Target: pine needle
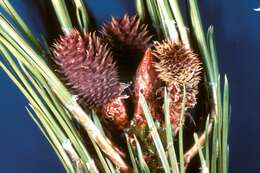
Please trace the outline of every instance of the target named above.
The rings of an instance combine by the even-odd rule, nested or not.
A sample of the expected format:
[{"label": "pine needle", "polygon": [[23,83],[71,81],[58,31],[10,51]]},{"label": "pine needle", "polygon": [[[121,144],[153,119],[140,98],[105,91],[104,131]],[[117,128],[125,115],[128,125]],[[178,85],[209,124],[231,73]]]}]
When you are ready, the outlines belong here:
[{"label": "pine needle", "polygon": [[176,157],[176,153],[174,148],[173,135],[172,129],[170,121],[169,104],[168,100],[168,96],[166,88],[164,90],[164,112],[165,116],[166,132],[167,143],[168,153],[170,160],[171,167],[172,171],[172,173],[179,173],[178,162]]},{"label": "pine needle", "polygon": [[155,125],[152,117],[149,110],[148,106],[142,93],[140,93],[141,101],[141,105],[146,119],[149,127],[150,131],[152,137],[158,153],[160,160],[162,163],[163,168],[165,173],[170,173],[170,169],[168,161],[163,147],[162,142],[158,133],[157,129]]},{"label": "pine needle", "polygon": [[64,0],[51,0],[53,6],[57,16],[59,22],[63,31],[66,33],[68,32],[73,28],[71,20],[67,9],[66,4]]},{"label": "pine needle", "polygon": [[141,171],[144,173],[150,173],[149,167],[148,166],[144,159],[142,150],[140,144],[137,139],[135,135],[134,137],[136,145],[138,159],[139,163],[138,161]]},{"label": "pine needle", "polygon": [[88,31],[92,30],[91,29],[91,26],[89,16],[87,12],[86,6],[85,6],[83,1],[81,0],[72,0],[72,1],[74,4],[76,8],[76,13],[77,19],[81,32]]},{"label": "pine needle", "polygon": [[178,137],[179,143],[179,151],[180,173],[184,173],[185,171],[184,159],[183,142],[183,132],[184,118],[185,108],[186,110],[185,106],[186,102],[186,89],[184,85],[183,91],[182,108],[180,116],[179,133],[179,139]]},{"label": "pine needle", "polygon": [[18,27],[22,32],[24,36],[26,36],[33,46],[39,51],[43,50],[38,40],[37,39],[25,23],[13,7],[10,3],[9,0],[0,0],[0,4],[3,9],[8,13]]}]

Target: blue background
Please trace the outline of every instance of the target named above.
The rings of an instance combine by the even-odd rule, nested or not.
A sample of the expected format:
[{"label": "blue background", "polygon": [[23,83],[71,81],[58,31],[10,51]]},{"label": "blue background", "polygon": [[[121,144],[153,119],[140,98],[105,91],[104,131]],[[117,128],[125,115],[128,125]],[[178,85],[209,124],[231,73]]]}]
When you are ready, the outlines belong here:
[{"label": "blue background", "polygon": [[[259,129],[260,117],[258,111],[260,93],[259,95],[260,82],[259,78],[260,70],[260,13],[252,10],[260,5],[260,1],[254,0],[200,0],[200,7],[202,14],[205,27],[207,27],[211,24],[215,25],[216,37],[220,65],[222,73],[227,73],[230,81],[231,91],[232,113],[230,140],[230,173],[255,172],[259,172],[260,168],[259,159],[259,151],[260,141]],[[18,173],[49,172],[61,173],[64,172],[63,168],[51,147],[27,114],[25,110],[27,102],[18,90],[2,71],[0,71],[0,158],[0,172]],[[134,14],[134,5],[132,0],[96,0],[94,1],[88,1],[88,5],[98,24],[105,20],[109,20],[111,15],[122,16],[126,11],[130,14]],[[44,25],[41,19],[39,8],[40,1],[32,0],[10,0],[15,6],[18,11],[36,34],[45,32]]]}]

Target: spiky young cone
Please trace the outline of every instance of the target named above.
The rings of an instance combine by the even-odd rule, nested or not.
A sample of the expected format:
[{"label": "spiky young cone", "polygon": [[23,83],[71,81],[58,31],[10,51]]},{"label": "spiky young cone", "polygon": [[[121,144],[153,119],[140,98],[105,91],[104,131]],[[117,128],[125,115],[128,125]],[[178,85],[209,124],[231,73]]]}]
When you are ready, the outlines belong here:
[{"label": "spiky young cone", "polygon": [[126,14],[123,18],[116,18],[112,17],[112,21],[109,23],[105,23],[100,32],[104,41],[110,45],[119,65],[119,70],[120,76],[122,80],[127,81],[132,80],[132,78],[135,74],[135,71],[138,65],[141,58],[142,58],[145,51],[151,44],[151,36],[149,33],[147,28],[148,26],[142,23],[138,17],[136,16],[131,17]]},{"label": "spiky young cone", "polygon": [[[66,85],[70,88],[71,92],[77,96],[80,103],[97,110],[103,113],[103,117],[108,120],[113,122],[118,128],[124,127],[128,122],[128,118],[124,104],[124,97],[122,95],[126,85],[119,82],[119,79],[116,65],[113,61],[112,55],[109,49],[100,40],[95,34],[84,34],[84,38],[76,29],[67,34],[59,38],[54,45],[53,53],[54,57],[54,61],[56,64],[58,73],[62,78]],[[104,109],[111,109],[111,105],[113,107],[112,111],[107,111]],[[119,117],[117,115],[119,111],[121,113]],[[115,104],[110,104],[115,102]]]},{"label": "spiky young cone", "polygon": [[155,42],[155,50],[152,52],[157,59],[154,65],[156,69],[159,74],[159,78],[166,83],[167,88],[169,93],[170,115],[171,120],[173,128],[177,128],[179,124],[180,112],[181,112],[184,87],[185,85],[186,95],[186,109],[193,108],[196,104],[196,96],[198,93],[198,85],[201,79],[200,75],[202,70],[201,62],[197,54],[193,50],[185,48],[184,44],[178,43],[178,44],[171,40],[168,40],[161,43]]}]

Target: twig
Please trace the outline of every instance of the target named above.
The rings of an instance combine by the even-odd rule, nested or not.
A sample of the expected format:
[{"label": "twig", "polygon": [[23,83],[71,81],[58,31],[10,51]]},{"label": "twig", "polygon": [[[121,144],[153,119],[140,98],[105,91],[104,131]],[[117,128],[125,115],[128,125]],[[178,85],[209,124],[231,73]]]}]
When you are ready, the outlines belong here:
[{"label": "twig", "polygon": [[[184,155],[184,161],[185,167],[186,169],[192,159],[198,154],[198,148],[196,142]],[[212,123],[210,123],[208,127],[208,131],[207,132],[205,131],[202,133],[198,140],[198,142],[201,146],[205,144],[206,140],[206,136],[210,134],[212,130]]]},{"label": "twig", "polygon": [[64,149],[70,158],[74,163],[75,165],[75,169],[79,171],[77,172],[82,172],[83,168],[83,164],[81,159],[80,159],[78,155],[74,149],[69,139],[66,139],[62,144],[63,149]]},{"label": "twig", "polygon": [[111,144],[111,142],[106,138],[105,138],[95,125],[93,123],[91,120],[85,113],[79,105],[75,104],[76,105],[68,105],[66,106],[69,110],[75,116],[73,116],[86,131],[89,135],[90,137],[94,139],[94,140],[99,146],[102,150],[111,160],[122,172],[129,173],[132,171],[122,158],[120,155]]}]

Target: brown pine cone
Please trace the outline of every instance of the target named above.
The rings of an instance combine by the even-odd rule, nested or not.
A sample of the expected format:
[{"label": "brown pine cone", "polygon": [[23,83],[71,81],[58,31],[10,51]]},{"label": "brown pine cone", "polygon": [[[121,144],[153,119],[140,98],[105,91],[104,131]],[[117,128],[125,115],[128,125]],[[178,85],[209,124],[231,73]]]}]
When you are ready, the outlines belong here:
[{"label": "brown pine cone", "polygon": [[184,86],[186,91],[186,109],[193,108],[196,104],[196,96],[198,93],[198,85],[201,79],[200,75],[202,70],[201,61],[198,56],[198,55],[193,52],[193,50],[185,48],[184,44],[177,44],[173,41],[169,40],[161,43],[155,42],[155,49],[153,53],[156,58],[157,58],[154,64],[156,70],[159,74],[160,79],[165,82],[167,89],[169,93],[170,114],[173,128],[176,128],[179,124],[179,120],[181,111]]}]

